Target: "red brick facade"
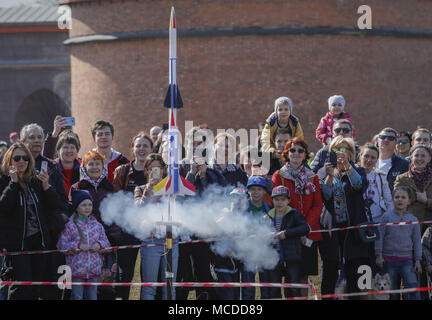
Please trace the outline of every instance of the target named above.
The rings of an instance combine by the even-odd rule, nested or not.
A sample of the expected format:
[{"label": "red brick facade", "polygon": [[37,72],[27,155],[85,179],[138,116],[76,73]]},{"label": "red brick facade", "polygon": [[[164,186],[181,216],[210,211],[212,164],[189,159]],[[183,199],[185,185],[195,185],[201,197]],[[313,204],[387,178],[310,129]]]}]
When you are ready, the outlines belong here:
[{"label": "red brick facade", "polygon": [[[299,117],[312,151],[321,145],[315,138],[315,129],[321,116],[328,112],[327,99],[332,94],[343,94],[347,102],[346,109],[351,115],[358,132],[358,140],[361,144],[371,138],[380,128],[391,126],[398,130],[412,130],[419,124],[429,127],[432,120],[432,104],[430,82],[432,71],[430,56],[432,49],[432,38],[358,36],[348,35],[261,35],[216,37],[178,37],[178,81],[185,107],[178,115],[182,130],[185,120],[193,120],[195,124],[206,122],[212,128],[254,128],[272,112],[274,99],[280,96],[290,96],[294,104],[294,114]],[[428,12],[432,11],[432,2],[417,0],[354,1],[350,0],[283,1],[279,0],[214,0],[154,1],[148,0],[112,1],[99,0],[95,1],[62,1],[71,5],[73,21],[69,37],[116,32],[160,30],[167,30],[171,5],[175,5],[178,28],[185,30],[261,26],[357,26],[357,7],[368,3],[372,9],[373,26],[394,28],[432,30],[432,21]],[[129,141],[136,132],[167,122],[168,111],[162,105],[168,84],[168,37],[162,38],[100,43],[85,43],[71,46],[72,113],[77,119],[76,129],[82,139],[82,154],[93,146],[89,127],[97,120],[104,119],[112,122],[116,129],[113,147],[129,155]]]}]

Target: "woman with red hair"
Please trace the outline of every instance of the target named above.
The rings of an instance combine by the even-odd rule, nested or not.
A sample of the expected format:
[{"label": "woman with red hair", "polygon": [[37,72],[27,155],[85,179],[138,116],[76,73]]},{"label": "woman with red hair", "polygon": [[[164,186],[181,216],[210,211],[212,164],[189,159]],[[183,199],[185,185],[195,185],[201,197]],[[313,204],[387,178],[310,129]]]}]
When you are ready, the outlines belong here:
[{"label": "woman with red hair", "polygon": [[[296,137],[287,142],[281,157],[286,164],[272,175],[272,187],[283,185],[290,190],[291,197],[290,206],[300,212],[312,230],[320,230],[319,220],[323,205],[322,198],[318,176],[308,167],[306,163],[308,159],[309,152],[307,143],[301,138]],[[308,275],[318,275],[318,263],[317,242],[323,239],[321,233],[311,233],[307,236],[301,237],[302,245],[302,254],[301,279],[302,283],[306,283]]]}]

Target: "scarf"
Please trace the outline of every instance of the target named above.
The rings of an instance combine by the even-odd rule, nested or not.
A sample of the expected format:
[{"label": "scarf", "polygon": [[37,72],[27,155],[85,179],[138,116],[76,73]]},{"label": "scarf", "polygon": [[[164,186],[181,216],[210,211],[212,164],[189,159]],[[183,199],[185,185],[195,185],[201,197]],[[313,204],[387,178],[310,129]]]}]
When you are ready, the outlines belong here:
[{"label": "scarf", "polygon": [[101,175],[98,179],[99,180],[95,181],[89,177],[87,173],[83,164],[81,164],[80,169],[80,180],[85,180],[91,184],[95,189],[97,192],[97,189],[101,181],[106,177],[108,173],[106,165],[103,166],[102,174]]},{"label": "scarf", "polygon": [[420,191],[421,192],[423,192],[426,185],[432,178],[432,169],[430,165],[428,164],[425,169],[424,171],[420,172],[416,171],[413,164],[411,164],[409,170],[409,171],[413,178],[415,184]]},{"label": "scarf", "polygon": [[310,169],[306,170],[307,169],[303,164],[296,170],[291,167],[289,162],[284,166],[280,169],[280,173],[284,178],[289,179],[294,181],[295,185],[295,193],[300,194],[304,194],[308,195],[316,191],[316,187],[309,179],[314,176],[313,172]]}]

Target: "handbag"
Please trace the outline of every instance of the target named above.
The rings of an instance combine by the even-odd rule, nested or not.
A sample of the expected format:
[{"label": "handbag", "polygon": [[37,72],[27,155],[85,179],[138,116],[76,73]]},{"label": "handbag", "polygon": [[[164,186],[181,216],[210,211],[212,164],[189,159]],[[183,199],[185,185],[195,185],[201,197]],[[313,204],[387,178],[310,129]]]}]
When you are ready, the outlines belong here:
[{"label": "handbag", "polygon": [[[380,234],[379,230],[377,226],[367,226],[369,227],[364,227],[356,229],[358,233],[360,239],[363,243],[368,244],[380,239]],[[371,201],[373,200],[369,199],[366,199],[365,204],[366,209],[366,213],[370,220],[363,223],[359,223],[362,224],[376,224],[373,221],[370,209]]]}]

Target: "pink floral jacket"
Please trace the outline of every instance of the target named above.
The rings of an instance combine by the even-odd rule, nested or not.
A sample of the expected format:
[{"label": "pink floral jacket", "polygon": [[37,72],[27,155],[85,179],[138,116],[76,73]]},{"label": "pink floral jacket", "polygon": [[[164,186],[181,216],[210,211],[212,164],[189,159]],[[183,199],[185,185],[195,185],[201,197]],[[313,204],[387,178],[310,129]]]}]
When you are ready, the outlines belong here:
[{"label": "pink floral jacket", "polygon": [[[88,279],[98,277],[102,271],[103,261],[101,253],[88,251],[76,252],[66,253],[66,263],[72,268],[72,278]],[[78,219],[77,224],[81,230],[84,236],[86,244],[91,248],[95,243],[99,243],[101,249],[104,248],[110,247],[110,244],[105,233],[104,227],[93,216],[90,216],[86,219]],[[78,230],[72,216],[67,224],[58,241],[57,248],[61,250],[80,249],[81,242]]]},{"label": "pink floral jacket", "polygon": [[316,130],[316,138],[324,144],[327,137],[332,137],[332,133],[333,125],[337,120],[342,119],[347,119],[351,124],[353,132],[353,137],[355,137],[355,129],[352,122],[350,115],[344,111],[340,117],[337,116],[332,114],[331,112],[327,112],[325,116],[321,118],[321,119]]}]

